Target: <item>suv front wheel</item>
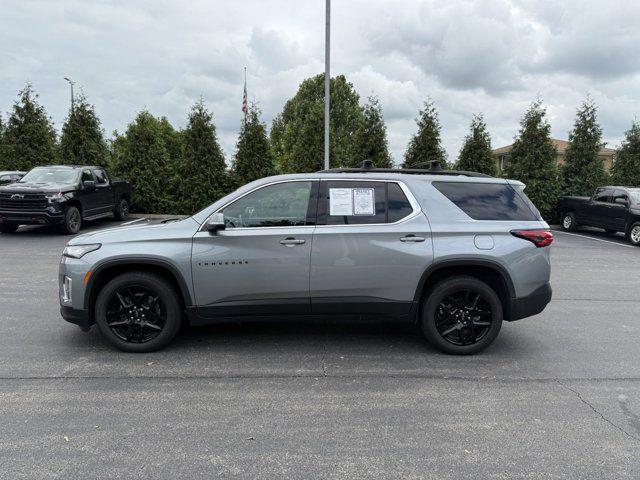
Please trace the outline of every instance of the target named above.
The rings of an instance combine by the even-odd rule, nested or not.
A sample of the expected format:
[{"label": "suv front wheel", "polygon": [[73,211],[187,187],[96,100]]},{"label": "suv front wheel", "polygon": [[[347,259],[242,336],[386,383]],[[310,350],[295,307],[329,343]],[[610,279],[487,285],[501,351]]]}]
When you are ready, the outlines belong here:
[{"label": "suv front wheel", "polygon": [[477,353],[491,344],[497,336],[500,330],[503,318],[502,306],[499,297],[491,287],[477,278],[465,276],[456,276],[444,280],[436,285],[422,304],[421,319],[422,330],[428,342],[437,349],[450,354],[464,355]]},{"label": "suv front wheel", "polygon": [[139,353],[155,351],[163,347],[173,339],[181,326],[182,310],[178,295],[173,287],[161,276],[145,272],[131,272],[119,276],[110,281],[99,294],[95,308],[96,322],[102,335],[113,345],[122,351]]}]

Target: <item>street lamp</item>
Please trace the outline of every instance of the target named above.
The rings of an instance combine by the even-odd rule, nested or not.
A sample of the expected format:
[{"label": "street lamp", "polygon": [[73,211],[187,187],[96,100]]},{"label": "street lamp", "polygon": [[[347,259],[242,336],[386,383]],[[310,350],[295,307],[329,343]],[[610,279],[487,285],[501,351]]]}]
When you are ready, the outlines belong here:
[{"label": "street lamp", "polygon": [[329,149],[330,105],[330,0],[326,0],[326,12],[325,35],[325,106],[324,115],[324,168],[329,170]]},{"label": "street lamp", "polygon": [[71,78],[65,77],[63,79],[70,83],[71,97],[71,109],[72,113],[74,109],[74,94],[73,89],[75,82],[70,79]]}]

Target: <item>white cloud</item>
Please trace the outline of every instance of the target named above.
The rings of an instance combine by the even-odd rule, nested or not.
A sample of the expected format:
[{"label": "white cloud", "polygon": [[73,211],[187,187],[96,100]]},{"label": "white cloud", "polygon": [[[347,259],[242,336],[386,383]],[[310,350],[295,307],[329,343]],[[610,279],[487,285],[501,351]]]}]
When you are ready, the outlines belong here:
[{"label": "white cloud", "polygon": [[[332,72],[345,74],[364,100],[373,93],[379,96],[386,116],[391,150],[398,163],[415,128],[414,120],[425,99],[431,96],[440,112],[444,143],[450,158],[455,159],[473,113],[484,111],[495,147],[511,142],[518,129],[518,120],[529,103],[540,94],[547,106],[554,136],[566,138],[577,107],[588,92],[598,103],[606,141],[615,146],[638,112],[637,93],[640,89],[640,57],[636,52],[640,39],[640,4],[631,0],[613,2],[532,0],[442,1],[398,0],[353,0],[333,3]],[[184,126],[191,104],[202,95],[213,112],[226,156],[231,157],[241,119],[243,67],[248,66],[249,99],[258,102],[268,123],[279,112],[303,79],[324,70],[324,1],[196,0],[187,3],[164,0],[95,1],[67,0],[3,0],[0,39],[0,110],[7,112],[25,81],[31,81],[59,129],[67,113],[70,94],[62,76],[71,76],[95,104],[106,131],[123,130],[141,108],[148,108],[154,115],[165,115],[177,127]]]}]

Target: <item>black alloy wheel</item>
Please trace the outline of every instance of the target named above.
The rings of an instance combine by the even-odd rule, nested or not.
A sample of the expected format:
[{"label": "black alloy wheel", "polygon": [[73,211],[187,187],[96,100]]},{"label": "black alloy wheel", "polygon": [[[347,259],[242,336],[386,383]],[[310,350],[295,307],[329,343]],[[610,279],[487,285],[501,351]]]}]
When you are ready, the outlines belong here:
[{"label": "black alloy wheel", "polygon": [[493,342],[500,330],[503,316],[502,307],[499,297],[491,287],[478,279],[471,277],[459,276],[445,280],[436,285],[423,305],[422,320],[422,328],[428,341],[435,347],[444,352],[454,354],[471,354],[479,352]]},{"label": "black alloy wheel", "polygon": [[107,324],[113,334],[122,340],[132,343],[145,343],[154,339],[161,333],[166,323],[167,315],[166,306],[156,293],[143,286],[136,285],[115,289],[107,306]]},{"label": "black alloy wheel", "polygon": [[68,234],[76,234],[80,231],[82,223],[82,216],[78,208],[74,206],[70,206],[65,210],[65,214],[62,226],[63,231]]},{"label": "black alloy wheel", "polygon": [[95,308],[96,322],[103,336],[112,344],[123,351],[132,352],[148,352],[160,349],[171,341],[177,333],[181,325],[183,308],[176,292],[172,285],[160,275],[144,272],[131,272],[119,276],[113,279],[103,288],[98,297]]},{"label": "black alloy wheel", "polygon": [[471,345],[477,343],[489,332],[492,321],[491,306],[481,294],[471,289],[461,289],[452,292],[441,300],[436,311],[436,328],[441,337],[453,345]]}]

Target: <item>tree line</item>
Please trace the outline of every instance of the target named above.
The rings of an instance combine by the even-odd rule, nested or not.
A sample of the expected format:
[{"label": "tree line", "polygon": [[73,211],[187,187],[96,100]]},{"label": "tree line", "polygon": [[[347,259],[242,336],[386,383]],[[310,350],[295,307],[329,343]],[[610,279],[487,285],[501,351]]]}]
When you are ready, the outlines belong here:
[{"label": "tree line", "polygon": [[[252,103],[240,128],[234,154],[228,163],[218,141],[213,115],[201,98],[191,107],[185,128],[177,130],[165,117],[157,117],[143,109],[122,133],[116,131],[107,140],[94,107],[83,93],[76,98],[64,122],[59,136],[30,83],[21,91],[6,119],[0,116],[0,169],[23,170],[46,164],[89,164],[107,166],[113,175],[128,178],[134,189],[134,209],[148,213],[193,213],[241,185],[272,174],[314,172],[323,168],[324,97],[324,78],[322,74],[304,80],[295,95],[287,101],[268,129],[257,106]],[[503,175],[526,183],[527,193],[546,219],[552,220],[558,198],[562,195],[590,195],[595,187],[603,184],[640,185],[640,124],[634,120],[616,154],[614,166],[610,175],[604,169],[597,152],[604,146],[595,103],[588,97],[578,109],[563,166],[556,166],[556,151],[550,136],[550,126],[541,100],[534,101],[524,113]],[[364,105],[350,82],[343,75],[331,79],[330,167],[352,167],[369,158],[378,167],[393,168],[381,104],[376,96],[368,97]],[[426,161],[439,160],[444,167],[498,175],[487,125],[481,112],[474,115],[456,162],[449,163],[441,141],[441,126],[437,109],[433,101],[427,98],[416,119],[416,129],[407,146],[402,168],[423,168]]]}]

